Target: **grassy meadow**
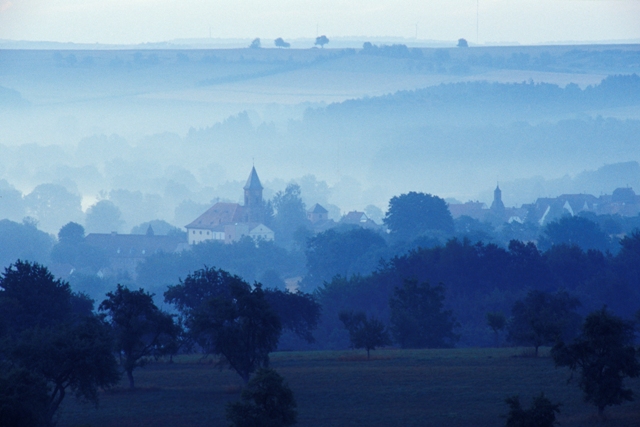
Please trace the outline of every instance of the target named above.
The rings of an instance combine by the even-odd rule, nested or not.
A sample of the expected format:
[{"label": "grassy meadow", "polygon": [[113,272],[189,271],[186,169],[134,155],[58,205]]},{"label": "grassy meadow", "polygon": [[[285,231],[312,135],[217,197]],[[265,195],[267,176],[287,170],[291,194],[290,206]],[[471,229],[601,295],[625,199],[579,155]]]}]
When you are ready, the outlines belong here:
[{"label": "grassy meadow", "polygon": [[[272,365],[289,383],[298,404],[298,425],[308,427],[333,426],[440,426],[461,427],[504,426],[507,407],[503,399],[518,393],[525,408],[530,405],[532,397],[542,392],[554,402],[562,402],[559,420],[561,427],[594,426],[640,426],[640,401],[606,409],[607,420],[598,420],[594,407],[583,402],[581,392],[575,382],[568,384],[569,370],[556,368],[545,350],[538,359],[533,357],[528,349],[504,348],[505,349],[376,350],[368,362],[364,351],[284,352],[272,354]],[[234,372],[216,367],[214,361],[201,359],[198,355],[175,358],[175,363],[157,362],[135,371],[137,389],[129,392],[124,381],[116,388],[101,393],[99,408],[78,402],[71,396],[64,402],[58,426],[64,427],[121,427],[226,426],[225,404],[239,398],[242,381]],[[626,382],[640,394],[640,380]]]}]

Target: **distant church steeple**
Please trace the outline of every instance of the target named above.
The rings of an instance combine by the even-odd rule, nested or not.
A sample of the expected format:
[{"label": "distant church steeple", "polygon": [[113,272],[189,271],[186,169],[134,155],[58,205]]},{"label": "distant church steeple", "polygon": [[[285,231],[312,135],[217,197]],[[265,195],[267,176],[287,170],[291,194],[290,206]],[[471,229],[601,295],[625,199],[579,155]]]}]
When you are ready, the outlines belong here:
[{"label": "distant church steeple", "polygon": [[498,184],[496,188],[494,191],[494,199],[490,209],[495,212],[502,212],[506,209],[503,203],[501,198],[502,194],[502,192]]},{"label": "distant church steeple", "polygon": [[244,187],[244,206],[246,214],[246,220],[249,222],[262,222],[263,204],[262,193],[264,191],[254,166],[252,169],[248,179]]}]

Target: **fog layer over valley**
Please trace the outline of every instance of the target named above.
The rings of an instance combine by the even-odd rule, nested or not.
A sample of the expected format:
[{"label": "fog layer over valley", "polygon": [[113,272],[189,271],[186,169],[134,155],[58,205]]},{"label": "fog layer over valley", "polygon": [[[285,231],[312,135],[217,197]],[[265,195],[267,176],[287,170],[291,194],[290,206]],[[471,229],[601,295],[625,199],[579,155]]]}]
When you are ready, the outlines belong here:
[{"label": "fog layer over valley", "polygon": [[[364,49],[288,49],[61,51],[3,50],[0,54],[0,170],[3,180],[3,215],[17,221],[28,215],[38,220],[40,228],[54,234],[68,220],[83,222],[83,214],[98,200],[109,199],[122,211],[122,222],[116,231],[125,232],[145,221],[161,218],[181,228],[218,199],[238,201],[247,172],[254,161],[265,185],[266,198],[296,179],[308,206],[316,202],[338,206],[342,214],[374,204],[384,211],[391,196],[413,190],[464,200],[477,199],[490,203],[490,192],[496,182],[507,183],[504,197],[506,205],[517,205],[564,192],[610,192],[621,186],[640,187],[637,171],[623,177],[613,174],[608,180],[572,185],[581,172],[620,162],[637,161],[640,109],[639,51],[635,46],[562,46],[425,49],[365,44]],[[29,195],[42,184],[56,184],[39,190],[63,192],[69,203],[46,214],[29,204]],[[16,191],[25,196],[22,208]],[[336,207],[331,215],[340,217]]]}]

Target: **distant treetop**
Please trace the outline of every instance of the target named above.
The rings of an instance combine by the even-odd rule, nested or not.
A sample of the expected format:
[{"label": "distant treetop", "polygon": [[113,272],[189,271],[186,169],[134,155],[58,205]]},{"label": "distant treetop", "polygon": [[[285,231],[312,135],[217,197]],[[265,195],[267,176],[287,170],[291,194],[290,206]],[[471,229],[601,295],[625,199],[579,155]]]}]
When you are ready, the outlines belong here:
[{"label": "distant treetop", "polygon": [[278,38],[274,40],[274,43],[276,47],[288,48],[291,46],[290,43],[287,42],[282,39],[284,38]]},{"label": "distant treetop", "polygon": [[257,49],[261,48],[261,43],[260,38],[255,38],[251,43],[248,48]]},{"label": "distant treetop", "polygon": [[325,44],[329,44],[329,40],[325,35],[321,35],[321,36],[316,37],[315,43],[313,44],[321,46],[323,48]]}]

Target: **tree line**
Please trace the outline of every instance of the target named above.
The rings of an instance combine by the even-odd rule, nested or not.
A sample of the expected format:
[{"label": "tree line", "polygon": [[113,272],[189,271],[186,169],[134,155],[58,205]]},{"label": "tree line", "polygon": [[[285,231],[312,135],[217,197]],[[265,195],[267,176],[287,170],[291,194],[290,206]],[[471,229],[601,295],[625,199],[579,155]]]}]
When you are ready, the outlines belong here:
[{"label": "tree line", "polygon": [[[253,286],[226,271],[209,268],[198,270],[164,292],[165,301],[174,305],[181,315],[177,316],[160,310],[153,301],[152,295],[142,289],[134,290],[118,285],[115,291],[108,293],[95,311],[93,301],[85,295],[73,292],[68,283],[57,279],[42,265],[19,260],[4,270],[0,281],[0,424],[16,426],[55,426],[57,412],[68,393],[97,404],[99,389],[112,387],[119,383],[121,373],[126,375],[130,389],[135,387],[134,370],[161,356],[193,351],[219,356],[219,363],[234,370],[248,386],[241,401],[228,407],[228,417],[238,426],[253,416],[274,417],[288,425],[295,421],[295,404],[290,391],[279,375],[269,368],[269,353],[276,349],[283,329],[288,329],[305,340],[312,341],[311,330],[316,327],[320,306],[308,295],[263,288],[258,282]],[[281,396],[282,404],[277,414],[266,414],[264,406],[252,400],[263,386],[270,387],[270,395]],[[250,383],[251,375],[258,370],[260,374]]]},{"label": "tree line", "polygon": [[[284,329],[311,343],[322,306],[310,295],[264,288],[258,283],[251,286],[241,278],[215,268],[206,268],[196,271],[166,290],[163,298],[177,309],[178,316],[163,312],[153,302],[152,295],[141,289],[135,291],[120,285],[93,311],[93,301],[83,295],[72,292],[68,284],[55,278],[44,266],[18,260],[0,276],[0,365],[0,421],[11,426],[55,426],[57,412],[68,392],[97,404],[99,389],[116,386],[122,373],[126,374],[130,388],[135,388],[134,371],[156,357],[192,351],[218,356],[220,365],[234,370],[246,384],[241,401],[227,405],[227,416],[236,427],[258,419],[273,419],[274,425],[291,425],[296,421],[295,400],[284,379],[269,367],[269,354],[277,349]],[[582,323],[576,311],[580,301],[562,292],[554,294],[533,290],[512,306],[512,318],[507,322],[510,342],[539,347],[552,344],[551,355],[555,364],[577,372],[585,400],[595,405],[601,416],[606,407],[633,400],[633,391],[624,385],[624,378],[640,375],[640,364],[633,344],[636,325],[613,314],[606,308],[591,312]],[[436,348],[453,346],[458,338],[454,330],[459,326],[452,311],[444,308],[444,287],[405,279],[389,299],[391,331],[395,341],[401,348]],[[377,317],[360,312],[342,311],[337,316],[347,330],[353,346],[367,350],[367,359],[376,347],[390,345],[389,331]],[[530,410],[522,409],[517,396],[506,399],[511,409],[507,419],[525,424],[541,410],[552,426],[558,407],[540,395]],[[494,313],[487,322],[497,331],[501,329],[500,315]]]}]

